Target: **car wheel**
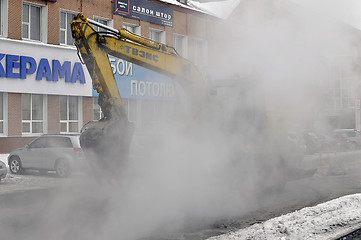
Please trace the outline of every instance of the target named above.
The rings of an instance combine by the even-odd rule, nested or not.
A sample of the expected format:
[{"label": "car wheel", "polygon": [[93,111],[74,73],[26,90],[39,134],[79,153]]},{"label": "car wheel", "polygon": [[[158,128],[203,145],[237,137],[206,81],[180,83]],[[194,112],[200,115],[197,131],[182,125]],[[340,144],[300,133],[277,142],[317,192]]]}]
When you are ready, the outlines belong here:
[{"label": "car wheel", "polygon": [[71,172],[70,166],[68,162],[69,161],[63,160],[65,159],[61,159],[56,162],[55,167],[56,175],[60,177],[66,177],[70,175],[70,170]]},{"label": "car wheel", "polygon": [[9,162],[9,168],[11,173],[15,174],[19,174],[23,172],[23,170],[20,158],[16,156],[15,156],[11,157],[11,158]]}]

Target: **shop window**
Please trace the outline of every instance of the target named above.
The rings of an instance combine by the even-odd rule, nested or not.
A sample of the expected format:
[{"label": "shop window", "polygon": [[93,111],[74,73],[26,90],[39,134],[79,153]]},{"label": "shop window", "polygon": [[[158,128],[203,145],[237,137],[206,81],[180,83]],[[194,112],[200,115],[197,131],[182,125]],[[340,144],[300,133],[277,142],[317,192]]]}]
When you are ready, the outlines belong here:
[{"label": "shop window", "polygon": [[158,42],[165,43],[165,31],[163,31],[155,29],[150,29],[150,36],[149,38],[153,40]]},{"label": "shop window", "polygon": [[7,30],[7,8],[8,10],[7,4],[7,0],[0,0],[0,36],[6,36]]},{"label": "shop window", "polygon": [[74,45],[74,41],[75,42],[72,36],[71,27],[71,25],[70,24],[74,17],[75,17],[76,13],[68,11],[62,10],[60,12],[60,44],[71,45],[71,46]]},{"label": "shop window", "polygon": [[78,133],[80,129],[80,117],[81,115],[80,98],[76,96],[60,96],[60,132],[63,133]]},{"label": "shop window", "polygon": [[195,44],[194,63],[201,69],[206,67],[207,63],[207,41],[206,41],[202,39],[195,39]]},{"label": "shop window", "polygon": [[7,27],[8,19],[7,21],[8,11],[8,0],[0,0],[0,36],[7,36]]},{"label": "shop window", "polygon": [[[122,100],[126,109],[127,113],[128,121],[133,123],[136,122],[137,116],[137,100],[135,99],[127,99],[123,98]],[[104,116],[100,106],[99,107],[98,101],[98,97],[94,97],[93,100],[93,112],[94,120],[99,120]]]},{"label": "shop window", "polygon": [[4,93],[0,92],[0,134],[3,134],[4,132],[4,113],[3,98],[3,94]]},{"label": "shop window", "polygon": [[135,99],[124,99],[125,105],[127,109],[128,119],[128,121],[135,124],[136,123],[138,118],[137,119],[138,113],[138,102],[141,100]]},{"label": "shop window", "polygon": [[103,114],[100,107],[98,103],[98,97],[94,97],[93,100],[93,119],[96,120],[100,120],[103,116]]},{"label": "shop window", "polygon": [[173,37],[173,46],[179,55],[185,58],[187,57],[187,37],[183,35],[178,34],[174,34]]},{"label": "shop window", "polygon": [[141,30],[140,26],[134,24],[124,23],[123,24],[123,28],[127,29],[129,31],[138,35],[141,35]]},{"label": "shop window", "polygon": [[22,94],[21,100],[22,104],[22,133],[25,134],[32,134],[43,133],[44,125],[44,97],[43,95],[35,94]]},{"label": "shop window", "polygon": [[355,91],[356,81],[354,78],[350,78],[344,77],[345,78],[340,78],[335,81],[334,87],[335,88],[330,90],[332,94],[333,92],[334,98],[334,107],[339,108],[355,108],[355,98],[356,100]]},{"label": "shop window", "polygon": [[149,133],[155,133],[159,131],[164,119],[163,117],[164,105],[167,103],[164,101],[158,101],[140,100],[141,105],[140,118],[139,120],[141,121],[140,125],[141,127],[141,131]]},{"label": "shop window", "polygon": [[7,93],[0,92],[0,135],[7,135]]},{"label": "shop window", "polygon": [[22,13],[22,39],[41,41],[45,42],[47,40],[45,39],[46,33],[46,26],[47,24],[42,22],[43,20],[46,21],[46,11],[45,7],[41,5],[37,5],[29,3],[24,2],[23,4]]},{"label": "shop window", "polygon": [[[113,21],[110,19],[103,18],[94,16],[93,20],[104,25],[111,27],[113,27]],[[101,28],[97,26],[93,26],[94,30],[97,31],[103,32],[107,30]]]}]

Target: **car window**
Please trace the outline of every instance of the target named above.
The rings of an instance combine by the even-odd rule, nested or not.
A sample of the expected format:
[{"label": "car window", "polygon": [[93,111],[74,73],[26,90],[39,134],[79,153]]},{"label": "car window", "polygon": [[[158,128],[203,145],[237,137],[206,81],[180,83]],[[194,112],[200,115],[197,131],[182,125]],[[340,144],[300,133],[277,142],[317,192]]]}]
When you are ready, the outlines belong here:
[{"label": "car window", "polygon": [[29,144],[31,148],[44,148],[46,144],[46,142],[45,138],[39,137],[41,138],[36,139],[31,143]]},{"label": "car window", "polygon": [[66,137],[51,137],[47,138],[46,144],[48,148],[72,148],[72,144],[70,139]]}]

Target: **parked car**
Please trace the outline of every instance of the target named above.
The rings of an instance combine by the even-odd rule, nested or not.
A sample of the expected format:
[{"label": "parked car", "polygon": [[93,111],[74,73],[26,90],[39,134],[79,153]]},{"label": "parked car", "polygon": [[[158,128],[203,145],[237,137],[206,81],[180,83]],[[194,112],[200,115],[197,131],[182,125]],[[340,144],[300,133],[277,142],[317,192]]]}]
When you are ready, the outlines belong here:
[{"label": "parked car", "polygon": [[79,135],[46,134],[35,139],[23,148],[16,149],[9,154],[8,159],[8,163],[11,174],[19,174],[28,169],[34,169],[44,173],[54,170],[59,177],[68,177],[73,170],[81,169],[84,165],[84,155],[80,146],[79,139]]},{"label": "parked car", "polygon": [[4,162],[0,161],[0,182],[1,180],[1,179],[5,178],[7,174],[7,170],[6,166]]},{"label": "parked car", "polygon": [[306,147],[307,147],[307,151],[309,154],[313,154],[321,150],[321,146],[318,138],[316,133],[312,132],[305,132],[303,133],[303,137]]},{"label": "parked car", "polygon": [[338,140],[338,144],[340,147],[341,148],[345,150],[352,150],[361,148],[361,132],[354,129],[335,129],[333,132],[333,136]]},{"label": "parked car", "polygon": [[307,147],[303,138],[301,134],[297,134],[297,133],[292,131],[288,131],[288,141],[293,143],[298,146],[303,153],[304,155],[307,151]]},{"label": "parked car", "polygon": [[339,150],[338,143],[338,141],[328,133],[321,133],[317,132],[315,134],[317,138],[319,149],[319,151],[335,151]]}]

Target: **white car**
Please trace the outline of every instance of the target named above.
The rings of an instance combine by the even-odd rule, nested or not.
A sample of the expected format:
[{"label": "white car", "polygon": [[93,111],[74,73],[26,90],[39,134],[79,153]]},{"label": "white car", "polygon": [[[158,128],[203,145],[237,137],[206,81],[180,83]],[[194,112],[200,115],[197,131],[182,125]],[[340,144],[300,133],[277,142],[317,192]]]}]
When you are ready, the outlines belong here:
[{"label": "white car", "polygon": [[69,176],[72,170],[78,170],[84,167],[84,155],[80,146],[79,139],[79,135],[45,134],[34,140],[23,148],[13,150],[8,157],[8,163],[11,174],[19,174],[28,169],[34,169],[44,173],[50,171],[55,171],[59,177],[65,177]]},{"label": "white car", "polygon": [[0,161],[0,182],[1,180],[1,179],[5,178],[7,174],[7,170],[6,166],[4,162]]}]

